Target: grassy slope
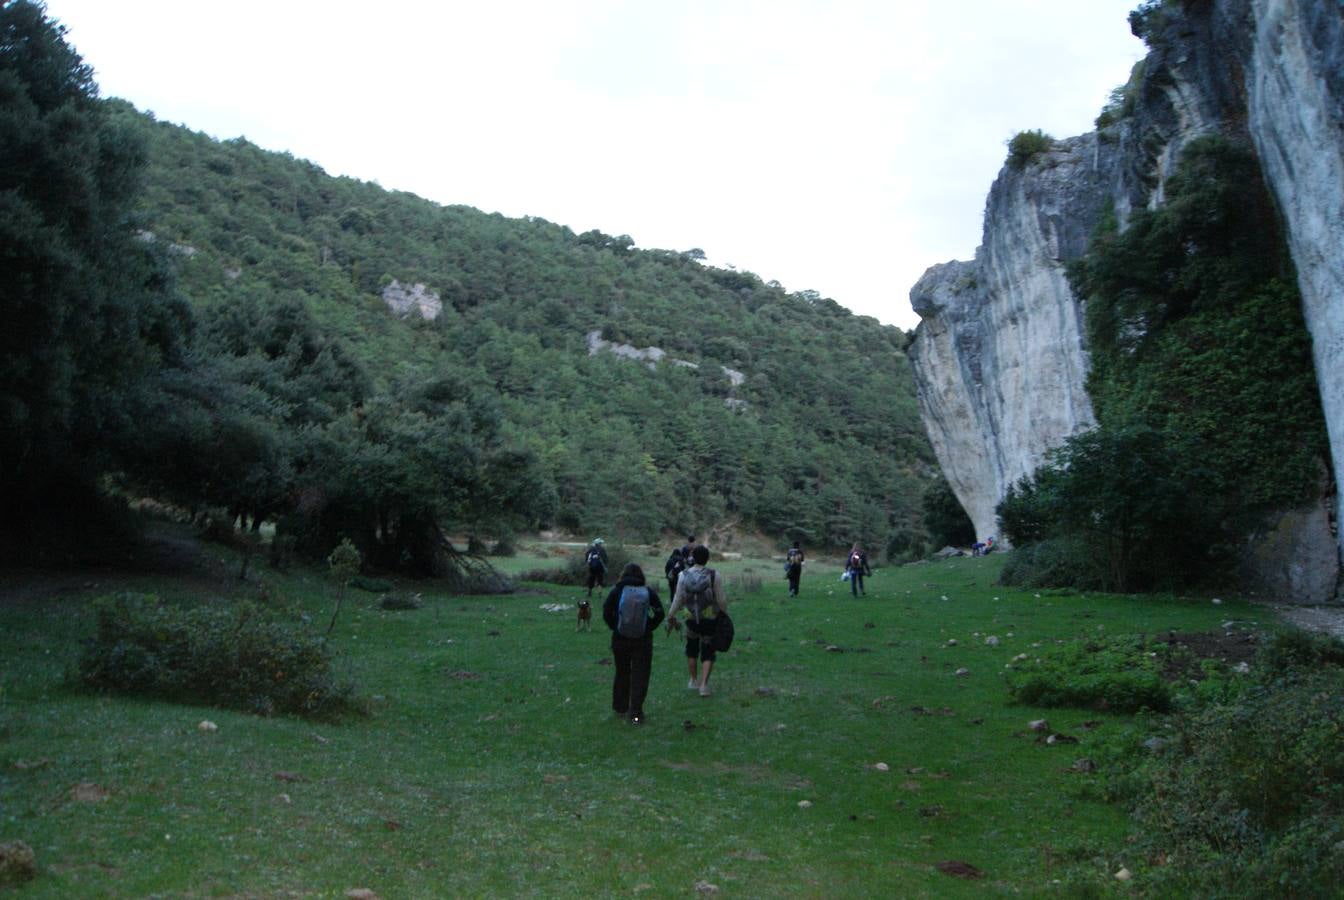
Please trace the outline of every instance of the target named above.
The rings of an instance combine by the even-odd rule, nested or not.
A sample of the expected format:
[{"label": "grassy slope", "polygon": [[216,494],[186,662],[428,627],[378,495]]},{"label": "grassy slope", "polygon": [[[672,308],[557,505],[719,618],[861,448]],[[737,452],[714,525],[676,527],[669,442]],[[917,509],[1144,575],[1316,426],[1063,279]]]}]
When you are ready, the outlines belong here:
[{"label": "grassy slope", "polygon": [[[1245,608],[1149,598],[1037,596],[991,587],[1000,561],[992,557],[881,571],[870,580],[868,599],[851,600],[835,569],[814,563],[804,578],[802,599],[788,602],[775,564],[755,564],[766,588],[737,604],[738,642],[715,674],[717,696],[705,700],[687,692],[680,646],[659,635],[646,726],[635,730],[610,716],[606,629],[575,635],[570,614],[544,612],[542,603],[574,599],[574,589],[476,600],[430,596],[420,611],[385,613],[358,591],[334,632],[352,675],[378,700],[372,718],[334,725],[75,693],[60,681],[92,626],[86,599],[116,586],[197,600],[229,588],[160,577],[123,577],[0,605],[0,841],[23,839],[35,848],[42,871],[25,896],[268,895],[342,896],[349,887],[370,887],[384,897],[497,896],[688,895],[702,879],[735,896],[959,896],[1052,890],[1053,883],[1106,885],[1126,856],[1124,813],[1092,799],[1084,777],[1065,770],[1122,717],[1079,711],[1049,711],[1054,727],[1082,738],[1080,747],[1045,747],[1022,733],[1039,710],[1008,706],[1001,676],[1005,662],[1035,642],[1087,633],[1214,628],[1224,617],[1250,618]],[[264,574],[271,587],[324,623],[331,606],[320,578]],[[961,881],[932,868],[942,860],[965,860],[987,873],[983,882]],[[112,792],[102,803],[77,802],[69,790],[87,780]],[[1003,645],[989,648],[976,633],[1000,635]],[[196,729],[204,717],[219,723],[215,734]],[[1104,723],[1094,732],[1078,728],[1085,719]],[[951,714],[918,714],[915,705]]]}]

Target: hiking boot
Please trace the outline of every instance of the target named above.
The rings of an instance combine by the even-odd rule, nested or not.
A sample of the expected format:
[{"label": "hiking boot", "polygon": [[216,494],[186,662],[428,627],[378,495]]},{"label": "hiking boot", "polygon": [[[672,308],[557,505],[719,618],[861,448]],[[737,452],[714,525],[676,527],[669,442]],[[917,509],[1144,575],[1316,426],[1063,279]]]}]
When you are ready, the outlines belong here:
[{"label": "hiking boot", "polygon": [[700,697],[706,697],[711,696],[712,692],[710,687],[707,683],[698,687]]},{"label": "hiking boot", "polygon": [[688,690],[696,690],[699,688],[699,684],[695,678],[689,678],[687,686]]}]

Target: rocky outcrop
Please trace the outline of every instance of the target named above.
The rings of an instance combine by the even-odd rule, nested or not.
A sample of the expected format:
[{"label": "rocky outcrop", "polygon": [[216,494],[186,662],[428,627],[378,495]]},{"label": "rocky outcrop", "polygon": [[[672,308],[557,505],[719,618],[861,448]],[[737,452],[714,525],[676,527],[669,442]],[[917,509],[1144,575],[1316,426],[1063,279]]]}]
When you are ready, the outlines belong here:
[{"label": "rocky outcrop", "polygon": [[[1133,209],[1163,203],[1165,180],[1188,141],[1214,131],[1252,142],[1280,209],[1297,269],[1330,438],[1336,484],[1344,484],[1344,22],[1338,3],[1313,0],[1216,0],[1163,5],[1148,19],[1150,52],[1136,80],[1133,113],[1105,131],[1061,142],[1020,169],[1007,165],[991,189],[985,217],[984,238],[974,260],[932,267],[911,290],[912,305],[922,318],[911,353],[924,421],[944,472],[982,537],[996,531],[993,509],[1011,484],[1037,467],[1050,449],[1093,422],[1084,386],[1088,362],[1080,304],[1062,275],[1065,262],[1082,254],[1099,216],[1113,208],[1122,228]],[[1305,515],[1315,546],[1325,533],[1317,516]],[[1331,550],[1337,571],[1344,530],[1336,529]],[[1333,500],[1337,521],[1344,522],[1344,499]]]},{"label": "rocky outcrop", "polygon": [[438,293],[430,289],[424,283],[404,284],[394,279],[382,291],[382,299],[395,314],[403,318],[416,313],[423,319],[432,320],[436,319],[442,314],[442,302]]}]

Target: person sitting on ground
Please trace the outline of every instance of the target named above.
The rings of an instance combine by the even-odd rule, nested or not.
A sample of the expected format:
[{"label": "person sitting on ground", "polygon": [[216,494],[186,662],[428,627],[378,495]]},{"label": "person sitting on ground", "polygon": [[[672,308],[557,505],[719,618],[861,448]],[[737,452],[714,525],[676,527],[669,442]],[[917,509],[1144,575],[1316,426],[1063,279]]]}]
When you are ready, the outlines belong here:
[{"label": "person sitting on ground", "polygon": [[677,612],[685,610],[688,614],[685,624],[686,638],[685,651],[689,674],[688,689],[699,691],[700,696],[707,697],[711,694],[709,681],[717,654],[715,640],[720,614],[727,612],[727,602],[722,581],[715,570],[706,567],[709,557],[708,548],[698,544],[691,553],[692,566],[681,575],[673,601],[667,615],[669,629],[682,627],[675,617]]}]

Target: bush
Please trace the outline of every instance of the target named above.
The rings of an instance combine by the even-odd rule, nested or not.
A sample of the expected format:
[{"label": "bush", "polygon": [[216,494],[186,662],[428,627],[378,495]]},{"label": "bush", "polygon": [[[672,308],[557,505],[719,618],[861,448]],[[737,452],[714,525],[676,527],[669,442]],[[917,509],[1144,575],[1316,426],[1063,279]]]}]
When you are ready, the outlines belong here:
[{"label": "bush", "polygon": [[999,581],[1000,585],[1033,588],[1058,587],[1072,587],[1082,590],[1096,590],[1102,588],[1104,580],[1101,564],[1085,542],[1071,537],[1046,540],[1016,548],[1010,553],[1000,573]]},{"label": "bush", "polygon": [[1016,702],[1043,707],[1073,707],[1135,713],[1144,708],[1164,713],[1172,708],[1172,690],[1161,678],[1147,642],[1135,635],[1101,639],[1077,640],[1043,651],[1037,659],[1022,664],[1021,668],[1008,670],[1007,679],[1011,696]]},{"label": "bush", "polygon": [[332,653],[320,639],[296,633],[250,602],[229,608],[216,607],[180,608],[161,604],[155,596],[124,593],[95,601],[96,634],[86,641],[77,669],[79,679],[85,686],[190,703],[208,703],[262,714],[287,713],[331,718],[358,709],[352,684],[338,682],[331,670]]},{"label": "bush", "polygon": [[[588,580],[588,568],[585,561],[586,548],[575,555],[567,557],[561,566],[534,570],[524,573],[520,577],[524,580],[538,581],[565,586],[585,586]],[[613,585],[626,564],[632,561],[632,556],[628,549],[619,544],[607,544],[608,564],[605,581],[608,586]],[[656,577],[661,578],[662,572],[645,571],[646,578],[652,583],[656,583]]]},{"label": "bush", "polygon": [[1331,636],[1293,629],[1273,636],[1260,651],[1258,662],[1263,669],[1279,675],[1287,675],[1297,670],[1310,671],[1328,666],[1344,667],[1344,642]]},{"label": "bush", "polygon": [[1051,136],[1038,129],[1021,131],[1008,142],[1009,149],[1008,164],[1020,170],[1039,155],[1049,151],[1056,140]]},{"label": "bush", "polygon": [[1293,670],[1291,679],[1272,672],[1229,702],[1213,704],[1175,721],[1177,738],[1167,751],[1141,764],[1133,783],[1142,785],[1133,801],[1140,836],[1150,854],[1169,863],[1148,873],[1154,896],[1248,897],[1335,896],[1344,880],[1344,669],[1330,668],[1324,671]]},{"label": "bush", "polygon": [[349,581],[349,586],[354,588],[373,593],[386,593],[392,590],[393,586],[390,582],[383,579],[360,575],[352,577]]}]

